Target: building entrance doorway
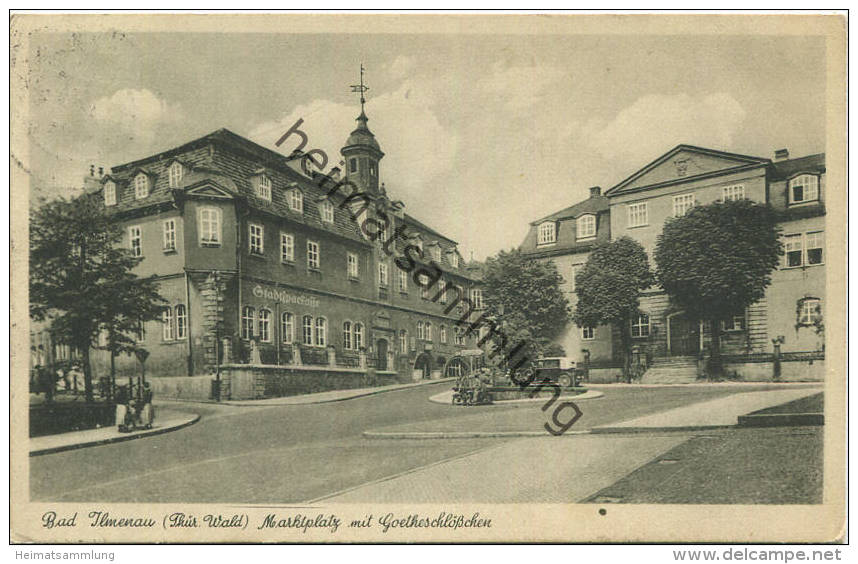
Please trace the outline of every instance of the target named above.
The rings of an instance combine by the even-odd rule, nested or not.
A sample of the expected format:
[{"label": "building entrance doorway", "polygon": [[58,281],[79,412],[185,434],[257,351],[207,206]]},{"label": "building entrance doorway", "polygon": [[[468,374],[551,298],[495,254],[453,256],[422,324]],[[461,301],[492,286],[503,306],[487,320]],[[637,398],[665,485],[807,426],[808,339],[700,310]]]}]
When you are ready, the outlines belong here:
[{"label": "building entrance doorway", "polygon": [[432,361],[432,356],[428,353],[425,352],[420,354],[415,361],[414,369],[415,373],[419,373],[420,377],[424,379],[431,379]]},{"label": "building entrance doorway", "polygon": [[668,316],[667,320],[668,334],[668,352],[670,356],[686,356],[697,355],[700,349],[700,334],[699,321],[690,319],[683,313],[679,313]]},{"label": "building entrance doorway", "polygon": [[385,339],[378,339],[376,343],[377,363],[377,370],[388,370],[388,341]]}]

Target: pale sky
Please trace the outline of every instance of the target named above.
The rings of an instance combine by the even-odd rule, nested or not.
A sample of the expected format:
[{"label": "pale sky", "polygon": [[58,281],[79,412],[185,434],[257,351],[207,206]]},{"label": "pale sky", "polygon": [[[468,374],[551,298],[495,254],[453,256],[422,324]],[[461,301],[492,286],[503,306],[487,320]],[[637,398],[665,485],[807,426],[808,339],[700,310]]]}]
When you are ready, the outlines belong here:
[{"label": "pale sky", "polygon": [[[774,150],[786,147],[794,157],[825,151],[825,42],[821,37],[780,36],[416,35],[130,33],[108,34],[35,34],[30,37],[30,156],[23,165],[30,171],[32,195],[49,197],[79,188],[90,163],[107,168],[171,148],[224,126],[270,149],[291,124],[303,117],[310,148],[323,148],[335,163],[359,112],[359,102],[348,86],[357,82],[360,62],[366,67],[369,126],[386,154],[379,168],[390,197],[406,202],[406,211],[458,241],[463,255],[478,259],[521,244],[529,222],[586,198],[591,185],[608,188],[681,142],[771,159]],[[290,153],[295,144],[286,141],[279,150]]]}]

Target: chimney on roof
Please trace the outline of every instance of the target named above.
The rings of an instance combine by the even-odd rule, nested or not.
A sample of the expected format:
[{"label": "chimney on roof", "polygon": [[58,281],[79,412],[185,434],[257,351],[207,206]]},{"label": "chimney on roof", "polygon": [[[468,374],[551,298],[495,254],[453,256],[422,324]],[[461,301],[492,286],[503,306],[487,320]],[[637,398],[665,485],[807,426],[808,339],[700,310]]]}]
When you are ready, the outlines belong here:
[{"label": "chimney on roof", "polygon": [[789,157],[789,152],[787,148],[783,148],[783,149],[776,150],[774,154],[775,158],[776,161],[780,161],[787,160]]},{"label": "chimney on roof", "polygon": [[596,186],[589,188],[590,193],[590,197],[596,197],[601,195],[601,187],[599,186]]},{"label": "chimney on roof", "polygon": [[99,177],[103,177],[104,173],[104,169],[103,167],[99,167],[98,169]]},{"label": "chimney on roof", "polygon": [[90,176],[94,176],[95,172],[95,168],[94,164],[91,164],[90,167]]}]

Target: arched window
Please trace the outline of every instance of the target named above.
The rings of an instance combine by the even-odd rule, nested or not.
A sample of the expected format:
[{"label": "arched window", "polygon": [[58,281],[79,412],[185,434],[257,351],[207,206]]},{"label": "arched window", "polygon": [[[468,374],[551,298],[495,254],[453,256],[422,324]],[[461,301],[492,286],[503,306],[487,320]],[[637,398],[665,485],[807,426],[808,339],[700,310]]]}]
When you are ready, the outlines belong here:
[{"label": "arched window", "polygon": [[360,323],[355,323],[354,328],[354,346],[356,350],[360,350],[363,346],[363,325]]},{"label": "arched window", "polygon": [[417,338],[421,340],[425,340],[425,330],[423,321],[418,321],[417,324]]},{"label": "arched window", "polygon": [[281,315],[281,339],[284,344],[292,344],[294,337],[293,314],[289,312],[283,312]]},{"label": "arched window", "polygon": [[135,199],[142,199],[147,197],[149,192],[149,182],[148,178],[145,173],[140,172],[135,178]]},{"label": "arched window", "polygon": [[308,345],[313,345],[313,320],[312,316],[306,315],[302,319],[302,336],[303,344]]},{"label": "arched window", "polygon": [[258,325],[259,335],[261,342],[271,342],[271,333],[270,328],[271,314],[270,310],[262,309],[259,312]]},{"label": "arched window", "polygon": [[168,307],[163,310],[162,314],[163,330],[162,336],[164,341],[173,340],[174,338],[173,326],[172,319],[173,321],[172,309]]},{"label": "arched window", "polygon": [[343,347],[348,350],[352,348],[352,325],[350,321],[345,321],[343,324]]},{"label": "arched window", "polygon": [[399,330],[399,348],[401,354],[408,354],[408,349],[407,330]]},{"label": "arched window", "polygon": [[819,200],[819,180],[817,176],[808,174],[803,174],[789,181],[789,203],[794,204]]},{"label": "arched window", "polygon": [[187,338],[187,312],[185,304],[180,304],[175,307],[176,327],[176,338],[181,340]]},{"label": "arched window", "polygon": [[596,220],[595,215],[588,214],[580,217],[576,220],[577,228],[577,238],[580,239],[595,237],[596,233]]},{"label": "arched window", "polygon": [[255,311],[253,307],[245,306],[242,311],[241,338],[246,340],[253,339],[254,333]]},{"label": "arched window", "polygon": [[315,342],[316,346],[322,347],[326,346],[327,329],[326,320],[324,317],[318,317],[315,322]]},{"label": "arched window", "polygon": [[434,340],[433,339],[432,323],[427,321],[425,325],[426,340],[430,341]]}]

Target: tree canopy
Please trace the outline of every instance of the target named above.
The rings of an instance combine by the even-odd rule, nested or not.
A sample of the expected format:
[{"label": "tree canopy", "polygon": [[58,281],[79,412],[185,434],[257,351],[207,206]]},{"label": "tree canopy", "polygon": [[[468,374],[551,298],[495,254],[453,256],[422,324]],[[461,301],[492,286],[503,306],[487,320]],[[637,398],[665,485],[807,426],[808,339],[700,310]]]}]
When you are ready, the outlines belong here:
[{"label": "tree canopy", "polygon": [[624,372],[628,378],[628,362],[631,344],[630,323],[639,313],[639,294],[654,284],[655,278],[651,271],[647,254],[639,242],[625,236],[598,246],[593,250],[581,271],[577,274],[575,286],[578,300],[575,309],[574,320],[581,327],[608,324],[613,326],[619,331],[623,347],[624,360]]},{"label": "tree canopy", "polygon": [[61,198],[45,203],[30,215],[30,316],[36,320],[49,320],[53,333],[83,353],[86,399],[92,401],[92,385],[89,361],[89,349],[101,330],[107,330],[110,336],[109,347],[115,352],[132,349],[135,345],[133,337],[142,322],[159,318],[164,301],[158,293],[155,278],[140,279],[132,270],[143,258],[133,256],[129,250],[120,247],[122,229],[105,211],[99,200],[90,194],[70,199]]},{"label": "tree canopy", "polygon": [[525,353],[531,358],[539,355],[549,343],[561,333],[568,322],[570,314],[568,302],[560,287],[563,280],[552,261],[541,261],[528,257],[517,250],[501,251],[496,256],[487,258],[483,280],[485,313],[501,322],[509,344],[526,342]]},{"label": "tree canopy", "polygon": [[720,372],[720,321],[741,313],[749,306],[763,298],[782,253],[777,214],[769,206],[746,200],[736,200],[709,204],[692,208],[687,214],[667,221],[657,240],[655,255],[658,281],[676,305],[698,319],[709,320],[712,332],[711,346],[714,372]]}]

